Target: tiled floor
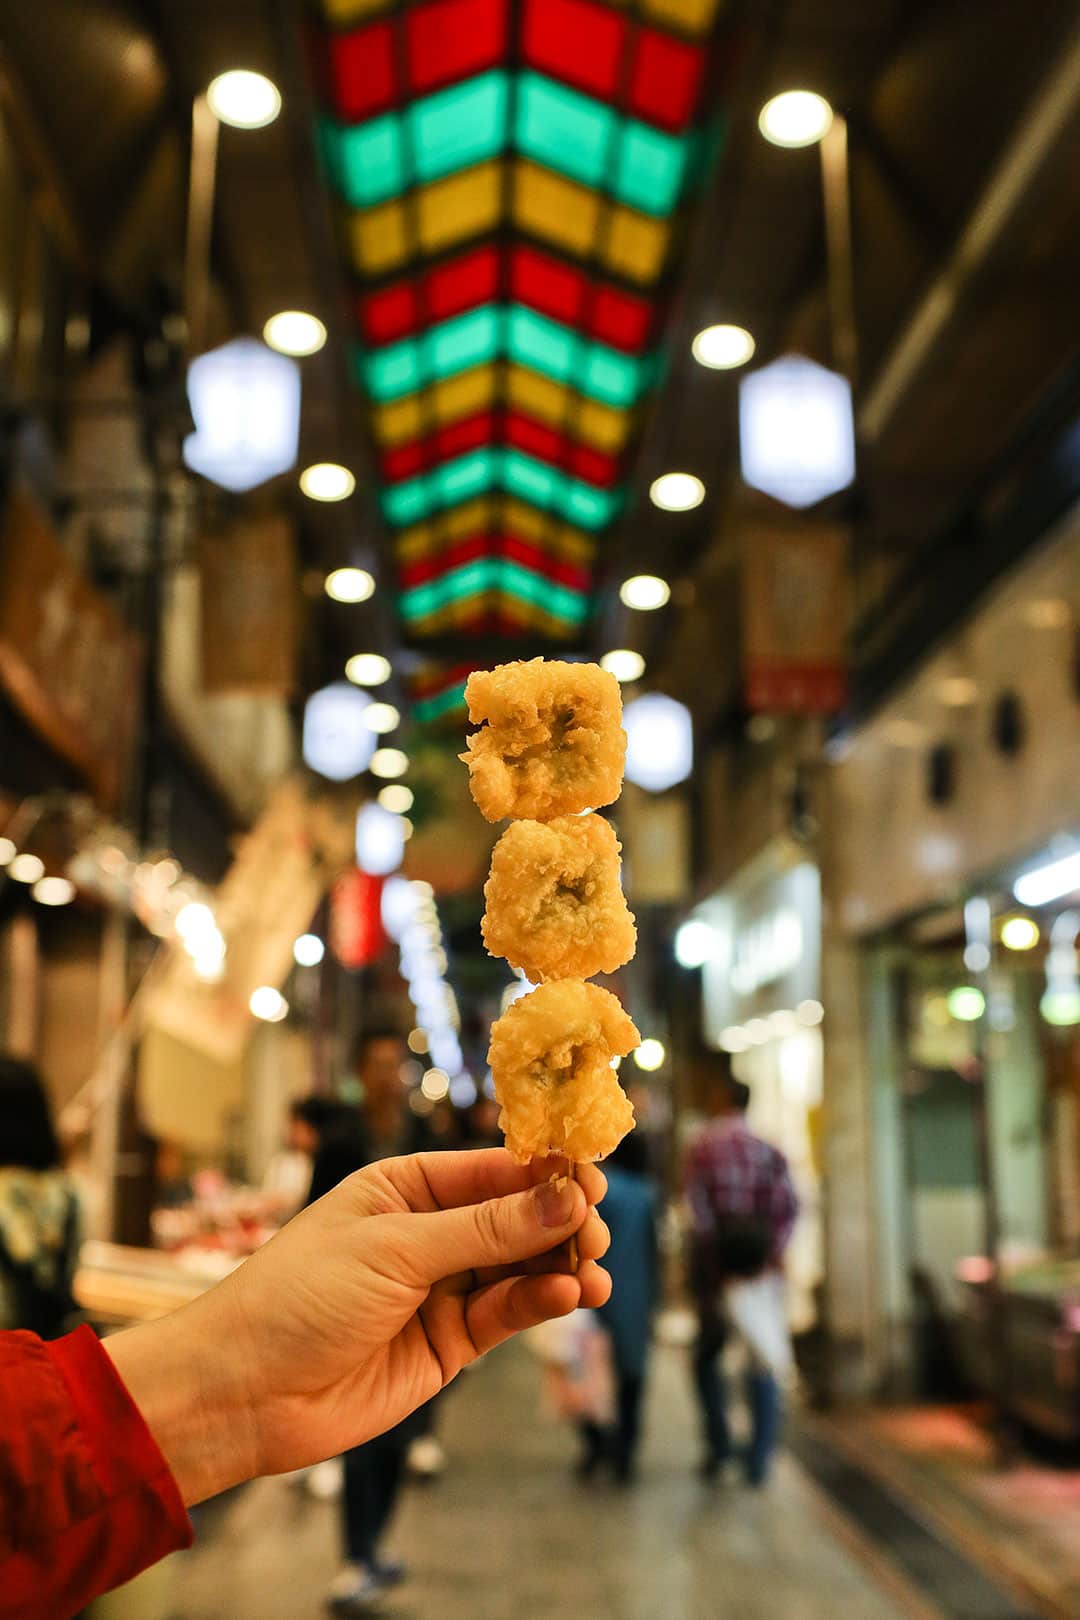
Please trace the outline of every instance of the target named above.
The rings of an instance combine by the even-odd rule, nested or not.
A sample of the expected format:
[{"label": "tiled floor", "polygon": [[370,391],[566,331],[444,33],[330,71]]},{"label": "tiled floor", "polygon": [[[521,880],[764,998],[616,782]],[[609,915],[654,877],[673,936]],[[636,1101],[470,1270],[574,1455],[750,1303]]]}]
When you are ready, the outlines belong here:
[{"label": "tiled floor", "polygon": [[[413,1577],[384,1607],[396,1620],[894,1620],[904,1613],[838,1538],[805,1477],[790,1459],[781,1458],[771,1490],[754,1494],[735,1484],[706,1487],[693,1476],[697,1445],[685,1367],[676,1349],[658,1351],[640,1485],[626,1493],[606,1485],[586,1490],[571,1477],[571,1436],[539,1408],[537,1366],[525,1348],[507,1347],[461,1380],[444,1406],[442,1431],[452,1462],[440,1484],[408,1488],[388,1547],[408,1561]],[[258,1483],[210,1509],[194,1550],[174,1560],[172,1620],[312,1620],[320,1614],[323,1589],[336,1564],[336,1504],[321,1503],[283,1480]]]}]

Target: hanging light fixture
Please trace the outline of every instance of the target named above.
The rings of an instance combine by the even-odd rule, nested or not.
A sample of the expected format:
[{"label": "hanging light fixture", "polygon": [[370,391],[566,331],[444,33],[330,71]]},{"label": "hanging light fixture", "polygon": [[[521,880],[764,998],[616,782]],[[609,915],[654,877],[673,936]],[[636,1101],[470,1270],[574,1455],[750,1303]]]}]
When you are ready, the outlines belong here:
[{"label": "hanging light fixture", "polygon": [[188,368],[187,391],[196,431],[184,438],[182,454],[186,466],[220,486],[237,493],[252,489],[295,465],[298,449],[300,409],[300,373],[295,361],[250,338],[239,338],[197,357]]},{"label": "hanging light fixture", "polygon": [[758,123],[760,132],[771,144],[788,149],[796,149],[816,144],[824,138],[833,122],[833,110],[828,101],[816,92],[797,89],[778,94],[765,103],[759,114]]},{"label": "hanging light fixture", "polygon": [[270,317],[263,326],[263,339],[269,347],[281,353],[295,357],[307,357],[321,350],[327,341],[327,330],[322,321],[307,312],[295,310],[284,310]]},{"label": "hanging light fixture", "polygon": [[739,420],[741,465],[743,481],[793,508],[806,508],[851,484],[855,476],[855,439],[850,385],[845,378],[800,355],[789,355],[743,377],[739,386]]},{"label": "hanging light fixture", "polygon": [[649,693],[627,704],[623,717],[627,738],[625,774],[628,780],[652,792],[662,792],[688,778],[693,766],[693,733],[690,711],[676,700],[659,693]]},{"label": "hanging light fixture", "polygon": [[346,682],[337,682],[311,695],[305,707],[302,745],[304,762],[321,775],[333,781],[346,781],[367,769],[375,748],[375,736],[366,722],[366,714],[370,704],[367,694]]},{"label": "hanging light fixture", "polygon": [[262,73],[244,69],[233,69],[220,74],[212,80],[207,89],[206,95],[211,110],[219,121],[235,128],[250,130],[266,127],[276,119],[280,112],[282,100],[276,85]]}]

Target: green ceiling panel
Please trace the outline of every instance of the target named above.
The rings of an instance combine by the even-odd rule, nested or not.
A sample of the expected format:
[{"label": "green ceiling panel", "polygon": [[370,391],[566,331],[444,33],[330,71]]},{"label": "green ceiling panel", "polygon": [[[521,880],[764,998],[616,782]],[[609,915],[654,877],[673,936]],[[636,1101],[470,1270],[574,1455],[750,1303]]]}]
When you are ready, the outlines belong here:
[{"label": "green ceiling panel", "polygon": [[622,201],[643,211],[656,215],[667,215],[677,202],[687,163],[688,141],[664,133],[631,119],[626,123],[621,136],[613,189]]},{"label": "green ceiling panel", "polygon": [[418,723],[423,724],[432,722],[465,705],[465,682],[459,682],[440,693],[436,693],[429,697],[414,699],[412,706],[413,714]]},{"label": "green ceiling panel", "polygon": [[515,127],[515,144],[520,152],[587,185],[596,186],[603,180],[610,144],[616,123],[615,114],[606,106],[541,75],[525,72],[518,79]]},{"label": "green ceiling panel", "polygon": [[494,489],[512,493],[587,529],[598,529],[610,521],[621,505],[622,491],[597,488],[517,449],[494,447],[476,450],[446,462],[432,471],[385,487],[380,495],[384,514],[392,524],[403,526],[459,502]]},{"label": "green ceiling panel", "polygon": [[488,590],[502,591],[523,601],[543,606],[545,610],[570,622],[579,623],[588,615],[588,595],[570,589],[509,559],[499,558],[481,558],[429,582],[403,591],[400,600],[401,611],[407,619],[426,617],[451,604]]},{"label": "green ceiling panel", "polygon": [[357,126],[345,127],[328,124],[324,131],[324,148],[342,194],[352,207],[365,207],[382,202],[399,194],[406,182],[400,136],[400,117],[395,114],[389,114]]},{"label": "green ceiling panel", "polygon": [[507,134],[508,78],[504,72],[492,71],[418,101],[409,108],[407,115],[416,177],[424,183],[492,157],[504,148]]}]

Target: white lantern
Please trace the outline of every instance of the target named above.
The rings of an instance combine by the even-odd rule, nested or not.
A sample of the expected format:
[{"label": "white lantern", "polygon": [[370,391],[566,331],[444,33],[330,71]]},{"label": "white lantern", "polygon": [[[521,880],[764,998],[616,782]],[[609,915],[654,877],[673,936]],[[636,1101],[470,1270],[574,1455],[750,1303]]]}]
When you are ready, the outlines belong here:
[{"label": "white lantern", "polygon": [[384,876],[396,871],[403,859],[405,838],[402,817],[387,810],[375,802],[364,804],[358,814],[356,824],[356,848],[357,862],[362,871],[374,876]]},{"label": "white lantern", "polygon": [[303,727],[303,758],[309,767],[330,780],[339,781],[349,780],[366,769],[374,751],[376,738],[367,725],[365,715],[371,700],[367,694],[347,682],[338,682],[316,692],[306,702]]},{"label": "white lantern", "polygon": [[850,386],[845,378],[802,356],[787,356],[741,378],[739,398],[741,468],[745,482],[791,507],[806,508],[851,484],[855,475],[855,440]]},{"label": "white lantern", "polygon": [[295,360],[273,351],[253,338],[238,338],[193,360],[188,370],[187,391],[196,430],[183,441],[183,458],[189,468],[234,493],[249,490],[296,465],[300,414],[300,370]]},{"label": "white lantern", "polygon": [[635,699],[625,708],[623,718],[628,740],[625,773],[628,780],[652,792],[661,792],[688,778],[693,766],[693,744],[692,721],[688,709],[676,700],[659,693],[651,693]]}]

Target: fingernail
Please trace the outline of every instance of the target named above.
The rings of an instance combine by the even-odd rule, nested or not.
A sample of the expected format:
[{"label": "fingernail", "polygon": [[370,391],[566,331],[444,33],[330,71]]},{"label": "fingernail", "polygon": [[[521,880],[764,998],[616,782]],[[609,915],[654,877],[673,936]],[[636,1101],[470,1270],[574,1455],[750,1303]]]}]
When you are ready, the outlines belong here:
[{"label": "fingernail", "polygon": [[574,1184],[564,1177],[556,1182],[543,1183],[536,1190],[536,1204],[541,1224],[549,1229],[567,1225],[573,1218],[577,1205],[577,1196]]}]

